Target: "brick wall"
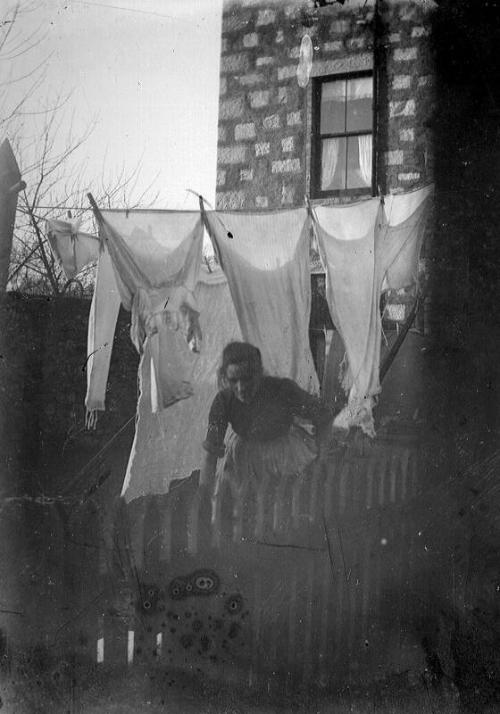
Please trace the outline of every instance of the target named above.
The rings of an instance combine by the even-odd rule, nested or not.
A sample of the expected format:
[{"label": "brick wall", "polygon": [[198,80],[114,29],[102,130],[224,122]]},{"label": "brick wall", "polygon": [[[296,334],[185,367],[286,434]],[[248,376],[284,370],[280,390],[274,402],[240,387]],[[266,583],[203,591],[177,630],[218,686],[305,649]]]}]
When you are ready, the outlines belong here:
[{"label": "brick wall", "polygon": [[[431,17],[422,3],[398,2],[381,2],[378,22],[374,21],[373,3],[337,5],[314,9],[311,3],[297,0],[283,3],[226,0],[223,10],[220,88],[217,188],[218,209],[273,208],[301,205],[309,188],[312,91],[311,82],[302,90],[297,83],[296,72],[302,36],[309,33],[314,47],[312,77],[373,69],[376,54],[379,79],[379,98],[377,146],[377,181],[382,191],[404,191],[426,183],[433,179],[432,144],[424,123],[432,111],[434,78],[429,43]],[[378,27],[376,48],[374,44],[374,27]]]}]

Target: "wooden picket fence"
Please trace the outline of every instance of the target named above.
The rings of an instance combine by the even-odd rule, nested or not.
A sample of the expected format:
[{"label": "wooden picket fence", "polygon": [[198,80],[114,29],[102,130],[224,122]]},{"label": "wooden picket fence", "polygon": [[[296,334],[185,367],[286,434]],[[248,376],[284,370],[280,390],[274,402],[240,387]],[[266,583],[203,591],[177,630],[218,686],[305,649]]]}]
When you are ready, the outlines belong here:
[{"label": "wooden picket fence", "polygon": [[66,646],[110,667],[153,663],[231,682],[282,691],[296,687],[328,687],[423,666],[423,656],[413,624],[418,617],[426,617],[426,590],[431,568],[415,514],[419,483],[419,454],[415,442],[378,440],[367,448],[348,446],[336,450],[326,467],[301,478],[286,477],[275,483],[268,480],[238,490],[229,486],[214,499],[199,488],[195,477],[174,483],[169,494],[139,499],[128,505],[118,501],[106,512],[94,501],[73,510],[67,524],[72,543],[65,557],[73,564],[71,608],[75,615],[63,633]]},{"label": "wooden picket fence", "polygon": [[442,496],[437,499],[435,510],[429,517],[429,496],[422,487],[424,474],[417,443],[409,439],[377,440],[373,442],[349,443],[335,450],[324,469],[313,470],[306,476],[249,484],[239,489],[230,484],[215,497],[198,488],[197,475],[172,484],[169,494],[138,499],[127,505],[104,486],[81,501],[67,500],[4,504],[4,527],[12,534],[21,515],[29,525],[12,561],[12,602],[23,601],[23,614],[2,615],[3,628],[17,637],[45,644],[62,656],[81,657],[108,668],[159,667],[278,692],[315,687],[335,687],[426,667],[419,623],[432,620],[436,591],[445,607],[460,607],[464,570],[457,555],[457,535],[440,526]]}]

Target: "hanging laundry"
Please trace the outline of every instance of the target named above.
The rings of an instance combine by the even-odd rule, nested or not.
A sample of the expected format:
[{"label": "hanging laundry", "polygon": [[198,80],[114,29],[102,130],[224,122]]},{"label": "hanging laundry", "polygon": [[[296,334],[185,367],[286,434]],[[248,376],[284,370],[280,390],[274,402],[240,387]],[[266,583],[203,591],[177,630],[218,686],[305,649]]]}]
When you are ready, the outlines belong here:
[{"label": "hanging laundry", "polygon": [[380,212],[380,202],[377,198],[357,203],[340,206],[319,206],[314,209],[316,220],[314,225],[323,262],[325,266],[327,282],[326,291],[328,305],[335,325],[343,341],[346,354],[346,363],[342,380],[343,387],[348,394],[348,404],[335,418],[334,425],[342,429],[357,425],[370,435],[374,435],[373,421],[371,415],[373,400],[380,390],[378,375],[380,344],[380,324],[377,318],[378,312],[375,282],[375,225]]},{"label": "hanging laundry", "polygon": [[109,254],[98,236],[78,231],[81,221],[51,220],[46,221],[47,235],[53,254],[61,264],[67,278],[71,279],[88,265],[97,262],[96,278],[89,316],[87,343],[87,356],[85,362],[87,377],[87,391],[85,400],[86,410],[86,423],[89,428],[95,426],[97,412],[105,410],[105,394],[115,328],[120,306],[120,298]]},{"label": "hanging laundry", "polygon": [[221,270],[215,265],[210,273],[206,266],[202,266],[194,294],[197,304],[204,306],[199,318],[204,337],[202,349],[193,371],[193,381],[196,385],[196,390],[190,399],[177,402],[168,409],[156,414],[152,413],[150,384],[153,374],[147,346],[140,367],[140,393],[137,411],[136,431],[121,496],[128,502],[145,495],[167,493],[172,480],[187,477],[196,469],[200,467],[209,408],[217,389],[215,378],[222,349],[230,341],[241,339],[241,333],[226,279]]},{"label": "hanging laundry", "polygon": [[100,241],[98,237],[91,234],[79,231],[81,219],[73,221],[53,220],[46,220],[46,229],[48,240],[54,255],[61,264],[65,275],[68,280],[72,279],[86,266],[98,260],[100,251]]},{"label": "hanging laundry", "polygon": [[222,268],[227,278],[244,340],[256,345],[261,351],[265,370],[270,375],[291,378],[307,391],[317,392],[319,388],[309,344],[308,329],[311,300],[309,265],[310,222],[305,208],[286,211],[271,211],[263,213],[223,212],[205,212],[205,220]]},{"label": "hanging laundry", "polygon": [[[381,337],[380,295],[384,289],[405,287],[416,282],[418,263],[429,207],[429,198],[432,192],[432,186],[414,192],[386,197],[382,206],[378,198],[343,206],[321,206],[314,209],[315,227],[322,256],[327,273],[327,298],[334,322],[344,343],[346,357],[342,383],[349,396],[347,405],[336,417],[334,424],[342,428],[358,426],[371,437],[375,435],[372,409],[380,389],[379,376]],[[333,369],[330,358],[327,367]]]},{"label": "hanging laundry", "polygon": [[429,214],[433,184],[421,189],[404,194],[388,195],[384,201],[384,223],[379,232],[376,244],[376,253],[378,280],[382,282],[380,287],[382,290],[391,289],[395,290],[415,285],[418,278],[418,262],[421,251],[426,225],[426,219]]},{"label": "hanging laundry", "polygon": [[[152,406],[156,411],[192,395],[191,375],[196,359],[193,353],[198,350],[201,338],[198,308],[193,293],[201,263],[203,228],[199,212],[145,211],[107,211],[100,214],[100,230],[111,258],[117,288],[124,307],[131,312],[131,340],[142,355],[147,344],[149,357],[153,364],[152,390]],[[96,373],[89,377],[88,394],[98,392],[103,397],[102,386],[107,380],[107,367],[102,360],[105,375]],[[96,310],[94,325],[100,319]]]},{"label": "hanging laundry", "polygon": [[99,257],[96,274],[94,290],[89,315],[86,370],[87,376],[87,391],[85,400],[87,428],[95,426],[97,417],[97,411],[105,411],[105,404],[106,388],[115,330],[121,302],[114,271],[108,251],[104,249]]}]

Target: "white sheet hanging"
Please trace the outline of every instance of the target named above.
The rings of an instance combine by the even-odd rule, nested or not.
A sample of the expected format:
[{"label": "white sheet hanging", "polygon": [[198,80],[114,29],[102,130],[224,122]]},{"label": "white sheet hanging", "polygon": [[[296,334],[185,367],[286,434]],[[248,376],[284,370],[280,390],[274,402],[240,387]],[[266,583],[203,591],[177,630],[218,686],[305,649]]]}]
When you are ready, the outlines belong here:
[{"label": "white sheet hanging", "polygon": [[427,217],[430,211],[430,205],[433,192],[433,184],[405,194],[388,195],[384,200],[384,224],[379,232],[376,245],[377,269],[380,290],[404,288],[416,283],[418,276],[418,261],[421,251],[425,230]]},{"label": "white sheet hanging", "polygon": [[243,337],[261,350],[264,368],[268,374],[293,378],[302,388],[315,393],[320,389],[309,345],[308,331],[311,299],[309,264],[310,224],[306,208],[284,211],[272,211],[260,213],[230,212],[206,212],[206,220],[220,263],[228,281]]},{"label": "white sheet hanging", "polygon": [[340,206],[321,206],[314,209],[316,231],[321,254],[327,273],[327,299],[332,317],[344,343],[347,361],[343,384],[348,394],[348,404],[336,417],[334,424],[342,428],[358,426],[370,436],[374,436],[373,406],[380,389],[379,377],[381,334],[380,296],[383,289],[406,287],[416,282],[417,268],[433,186],[429,186],[414,192],[385,197],[383,207],[379,199],[371,199],[355,204]]},{"label": "white sheet hanging", "polygon": [[380,324],[378,316],[378,305],[375,294],[375,227],[381,211],[379,199],[372,199],[358,203],[340,206],[318,206],[314,211],[317,220],[315,224],[321,256],[326,270],[326,294],[333,321],[343,341],[346,353],[347,363],[343,378],[343,385],[348,395],[348,404],[335,419],[334,424],[342,429],[357,425],[370,435],[375,435],[371,413],[373,400],[380,390],[378,373],[380,349]]}]

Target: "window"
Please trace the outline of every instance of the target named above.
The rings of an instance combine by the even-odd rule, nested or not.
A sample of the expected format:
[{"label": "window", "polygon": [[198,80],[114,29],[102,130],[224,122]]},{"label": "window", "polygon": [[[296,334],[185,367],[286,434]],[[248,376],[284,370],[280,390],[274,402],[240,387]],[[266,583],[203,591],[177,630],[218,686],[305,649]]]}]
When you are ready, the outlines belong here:
[{"label": "window", "polygon": [[314,86],[312,175],[312,194],[319,197],[345,191],[362,194],[372,192],[373,91],[373,77],[365,74],[332,79],[324,78],[317,80]]}]

